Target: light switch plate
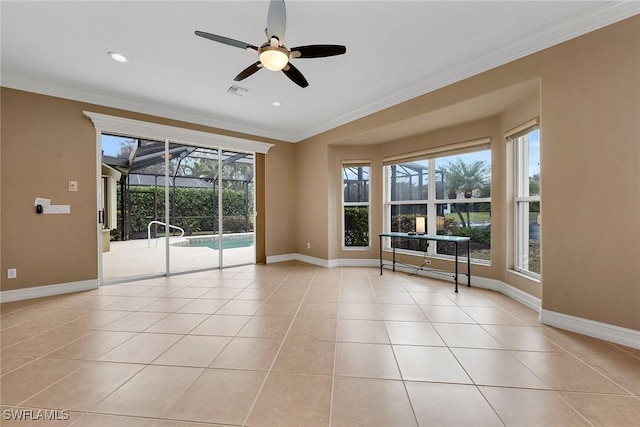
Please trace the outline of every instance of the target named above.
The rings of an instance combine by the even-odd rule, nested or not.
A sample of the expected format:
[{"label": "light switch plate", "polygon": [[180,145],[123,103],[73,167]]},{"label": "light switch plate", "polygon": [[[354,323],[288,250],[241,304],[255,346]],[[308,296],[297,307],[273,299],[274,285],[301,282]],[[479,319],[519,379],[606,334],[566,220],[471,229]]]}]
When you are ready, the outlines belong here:
[{"label": "light switch plate", "polygon": [[7,278],[9,279],[13,279],[17,278],[17,269],[13,268],[9,268],[11,269],[7,269]]},{"label": "light switch plate", "polygon": [[78,191],[78,182],[76,181],[68,181],[68,191]]},{"label": "light switch plate", "polygon": [[46,214],[70,214],[70,205],[51,205],[47,206],[43,206],[43,213]]}]

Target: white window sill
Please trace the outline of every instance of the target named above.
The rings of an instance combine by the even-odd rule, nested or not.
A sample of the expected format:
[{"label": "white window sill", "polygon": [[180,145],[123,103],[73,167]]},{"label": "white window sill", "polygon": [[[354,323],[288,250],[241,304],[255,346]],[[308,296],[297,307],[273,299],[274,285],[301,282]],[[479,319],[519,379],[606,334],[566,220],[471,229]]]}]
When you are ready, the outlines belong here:
[{"label": "white window sill", "polygon": [[371,247],[370,246],[368,247],[342,247],[342,251],[353,252],[367,252],[371,251]]}]

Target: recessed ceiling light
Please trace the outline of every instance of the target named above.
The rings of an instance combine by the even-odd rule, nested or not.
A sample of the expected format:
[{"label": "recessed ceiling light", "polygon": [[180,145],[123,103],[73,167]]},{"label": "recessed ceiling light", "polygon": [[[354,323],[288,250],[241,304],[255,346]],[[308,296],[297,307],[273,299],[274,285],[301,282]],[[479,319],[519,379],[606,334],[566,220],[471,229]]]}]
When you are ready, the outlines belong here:
[{"label": "recessed ceiling light", "polygon": [[282,106],[282,102],[278,101],[274,101],[270,104],[275,107],[279,107]]},{"label": "recessed ceiling light", "polygon": [[119,53],[115,52],[108,52],[108,55],[114,60],[118,62],[125,63],[129,61],[129,59],[125,56]]}]

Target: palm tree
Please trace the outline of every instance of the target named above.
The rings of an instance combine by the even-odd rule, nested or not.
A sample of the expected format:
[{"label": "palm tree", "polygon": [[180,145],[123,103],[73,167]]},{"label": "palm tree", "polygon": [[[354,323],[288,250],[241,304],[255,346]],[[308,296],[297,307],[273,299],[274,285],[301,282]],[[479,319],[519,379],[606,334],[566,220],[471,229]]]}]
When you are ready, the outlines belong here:
[{"label": "palm tree", "polygon": [[[447,193],[451,195],[462,192],[466,198],[472,197],[474,191],[479,190],[486,186],[490,169],[484,161],[475,161],[470,163],[466,163],[460,158],[455,162],[449,162],[447,166],[442,169],[445,184],[447,189]],[[470,205],[466,204],[466,223],[457,203],[452,205],[458,215],[463,227],[470,225]]]}]

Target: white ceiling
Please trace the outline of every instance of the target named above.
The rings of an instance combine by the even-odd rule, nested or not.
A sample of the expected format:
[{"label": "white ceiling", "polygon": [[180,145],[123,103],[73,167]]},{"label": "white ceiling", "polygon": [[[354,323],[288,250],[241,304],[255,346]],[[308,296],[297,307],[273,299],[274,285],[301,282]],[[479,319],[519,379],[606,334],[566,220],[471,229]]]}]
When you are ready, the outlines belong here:
[{"label": "white ceiling", "polygon": [[[287,47],[311,44],[346,44],[348,53],[337,57],[292,60],[311,84],[303,90],[281,73],[262,70],[241,82],[232,82],[236,74],[258,59],[254,53],[196,37],[193,31],[200,30],[258,45],[264,42],[268,1],[1,1],[1,86],[26,90],[295,142],[566,40],[639,13],[640,5],[637,1],[321,1],[287,0]],[[250,90],[244,98],[224,92],[232,83]],[[116,63],[107,56],[108,51],[119,51],[131,59],[127,64]],[[282,101],[283,107],[271,107],[273,100]]]}]

